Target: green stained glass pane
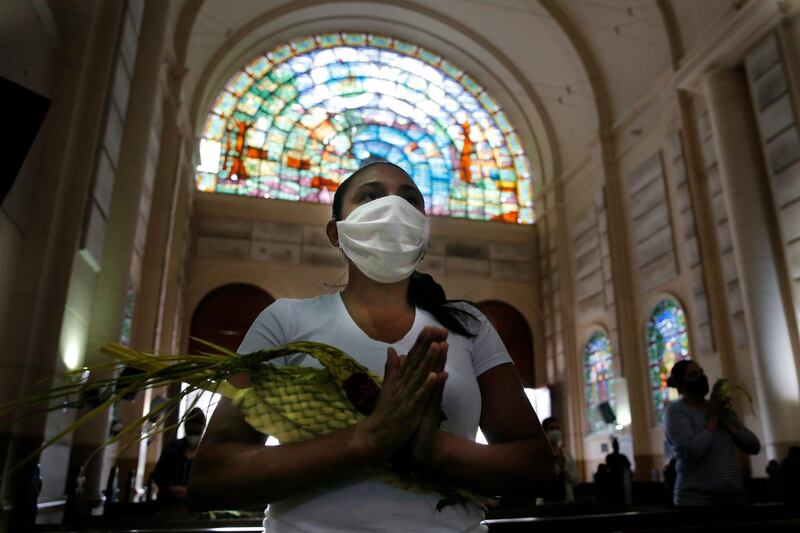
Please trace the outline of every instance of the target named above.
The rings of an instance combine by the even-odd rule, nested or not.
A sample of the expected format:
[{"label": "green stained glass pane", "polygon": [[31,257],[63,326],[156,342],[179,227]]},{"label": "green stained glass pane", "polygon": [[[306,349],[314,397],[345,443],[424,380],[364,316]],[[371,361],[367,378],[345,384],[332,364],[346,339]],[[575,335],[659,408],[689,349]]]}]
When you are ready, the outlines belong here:
[{"label": "green stained glass pane", "polygon": [[254,86],[260,90],[262,95],[269,95],[279,87],[279,84],[277,83],[267,75],[259,80]]},{"label": "green stained glass pane", "polygon": [[491,113],[493,113],[499,110],[499,106],[497,104],[485,91],[478,96],[478,99],[485,109]]},{"label": "green stained glass pane", "polygon": [[253,80],[246,72],[242,71],[232,77],[226,86],[226,89],[235,96],[241,96],[246,89],[253,83]]},{"label": "green stained glass pane", "polygon": [[293,42],[292,45],[296,54],[302,54],[309,51],[313,49],[316,45],[315,39],[312,37],[307,37]]},{"label": "green stained glass pane", "polygon": [[381,48],[391,48],[391,39],[387,37],[378,35],[368,35],[368,41],[370,45],[375,46]]},{"label": "green stained glass pane", "polygon": [[460,80],[465,88],[474,96],[477,97],[483,92],[483,88],[471,77],[465,74],[464,74]]},{"label": "green stained glass pane", "polygon": [[328,48],[343,44],[342,43],[341,35],[333,33],[335,34],[328,34],[320,35],[316,38],[322,47]]},{"label": "green stained glass pane", "polygon": [[360,33],[342,33],[342,38],[346,45],[357,46],[366,44],[367,38],[366,34]]},{"label": "green stained glass pane", "polygon": [[256,114],[263,101],[260,97],[251,93],[247,93],[240,99],[236,109],[251,116]]},{"label": "green stained glass pane", "polygon": [[419,49],[418,57],[427,63],[435,67],[437,67],[441,61],[441,57],[427,50],[423,49]]},{"label": "green stained glass pane", "polygon": [[265,56],[260,56],[251,62],[245,69],[248,74],[254,79],[259,79],[268,71],[271,66],[270,60]]},{"label": "green stained glass pane", "polygon": [[292,55],[292,48],[288,45],[284,45],[278,47],[266,55],[274,64],[279,64],[288,58]]},{"label": "green stained glass pane", "polygon": [[210,114],[207,118],[204,128],[204,133],[203,138],[211,140],[219,140],[222,136],[225,130],[225,120],[221,117],[215,114]]},{"label": "green stained glass pane", "polygon": [[506,116],[503,112],[497,112],[494,116],[496,122],[497,122],[498,126],[503,133],[510,133],[513,129]]},{"label": "green stained glass pane", "polygon": [[397,40],[395,40],[393,44],[393,48],[397,51],[403,53],[401,54],[409,55],[413,56],[416,52],[417,47],[415,45]]},{"label": "green stained glass pane", "polygon": [[507,144],[512,155],[519,155],[523,154],[523,150],[520,142],[518,137],[516,133],[510,133],[506,138]]},{"label": "green stained glass pane", "polygon": [[214,102],[213,111],[218,114],[226,117],[230,115],[236,105],[237,99],[234,95],[226,91],[222,91]]},{"label": "green stained glass pane", "polygon": [[448,76],[457,80],[464,74],[461,70],[445,60],[442,60],[439,66],[444,73]]}]

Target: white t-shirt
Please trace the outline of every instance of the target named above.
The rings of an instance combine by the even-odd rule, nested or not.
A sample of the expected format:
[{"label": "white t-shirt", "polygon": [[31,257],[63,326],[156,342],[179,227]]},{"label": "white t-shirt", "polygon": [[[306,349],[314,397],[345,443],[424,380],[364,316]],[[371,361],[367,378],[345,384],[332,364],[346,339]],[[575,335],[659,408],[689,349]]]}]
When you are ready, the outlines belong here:
[{"label": "white t-shirt", "polygon": [[[264,523],[265,531],[272,533],[354,531],[459,532],[482,531],[483,512],[475,505],[448,505],[440,512],[435,509],[441,495],[412,493],[373,479],[353,478],[322,484],[315,488],[273,503],[268,507]],[[297,341],[311,341],[329,344],[352,356],[374,373],[383,376],[387,347],[392,346],[400,354],[408,353],[420,332],[427,325],[442,326],[432,315],[418,308],[411,328],[401,340],[391,345],[368,337],[353,321],[338,293],[303,300],[279,299],[262,312],[248,331],[238,351],[244,354]],[[471,306],[469,311],[479,319],[477,337],[469,338],[452,333],[448,335],[447,380],[443,396],[443,409],[448,418],[441,427],[452,434],[471,440],[475,439],[481,412],[481,398],[476,377],[499,364],[510,363],[511,359],[499,336],[484,315]],[[274,360],[276,364],[322,367],[317,360],[304,355],[296,355]]]}]

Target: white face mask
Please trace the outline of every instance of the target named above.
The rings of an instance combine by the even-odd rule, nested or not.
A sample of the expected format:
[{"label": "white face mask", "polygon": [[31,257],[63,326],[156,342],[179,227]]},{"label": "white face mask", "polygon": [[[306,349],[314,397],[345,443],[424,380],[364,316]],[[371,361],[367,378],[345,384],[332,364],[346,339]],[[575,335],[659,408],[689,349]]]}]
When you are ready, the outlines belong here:
[{"label": "white face mask", "polygon": [[336,223],[340,246],[346,255],[364,275],[380,283],[394,283],[409,277],[423,257],[428,247],[429,229],[429,219],[403,198],[395,195],[387,195],[360,206],[353,210],[346,219]]},{"label": "white face mask", "polygon": [[561,441],[561,434],[560,430],[549,430],[548,432],[547,430],[547,435],[552,444],[556,444]]}]

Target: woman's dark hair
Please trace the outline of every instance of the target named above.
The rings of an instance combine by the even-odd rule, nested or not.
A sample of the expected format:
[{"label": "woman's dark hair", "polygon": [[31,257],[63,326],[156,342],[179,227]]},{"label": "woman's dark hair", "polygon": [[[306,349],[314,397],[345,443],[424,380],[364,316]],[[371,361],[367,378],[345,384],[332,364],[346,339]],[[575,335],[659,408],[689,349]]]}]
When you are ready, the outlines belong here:
[{"label": "woman's dark hair", "polygon": [[544,431],[547,431],[550,426],[555,423],[560,423],[558,419],[558,418],[551,416],[543,420],[541,424]]},{"label": "woman's dark hair", "polygon": [[206,417],[202,409],[198,407],[193,407],[187,414],[184,420],[184,424],[202,424],[204,427],[206,424]]},{"label": "woman's dark hair", "polygon": [[684,381],[684,376],[687,369],[691,362],[690,360],[684,359],[674,364],[671,370],[670,375],[667,381],[668,386],[676,389],[683,385]]},{"label": "woman's dark hair", "polygon": [[[465,322],[470,322],[473,327],[477,326],[478,318],[468,311],[454,305],[460,302],[470,303],[462,300],[448,300],[442,287],[429,274],[414,271],[410,277],[408,289],[408,300],[412,305],[430,313],[441,325],[454,333],[467,337],[475,337],[477,333],[465,326]],[[353,173],[340,184],[334,195],[332,206],[332,218],[337,221],[342,220],[342,208],[344,200],[351,183],[362,171],[375,165],[383,165],[393,167],[398,169],[408,176],[410,181],[414,183],[412,179],[403,168],[386,160],[368,160],[368,162]]]}]

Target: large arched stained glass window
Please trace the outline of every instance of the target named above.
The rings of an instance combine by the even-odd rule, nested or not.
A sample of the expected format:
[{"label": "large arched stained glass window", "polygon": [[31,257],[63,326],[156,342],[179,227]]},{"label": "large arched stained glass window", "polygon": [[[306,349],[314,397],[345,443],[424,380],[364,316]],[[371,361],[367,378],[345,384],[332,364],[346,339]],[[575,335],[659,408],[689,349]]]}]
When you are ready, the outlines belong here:
[{"label": "large arched stained glass window", "polygon": [[610,341],[607,335],[601,331],[596,331],[590,337],[584,349],[584,376],[585,400],[587,412],[588,428],[590,433],[605,429],[607,425],[603,420],[598,408],[601,403],[606,402],[614,409],[616,402],[614,386],[614,374]]},{"label": "large arched stained glass window", "polygon": [[384,158],[408,170],[425,197],[429,214],[528,224],[534,222],[530,166],[517,134],[495,100],[465,72],[426,49],[390,37],[361,33],[332,33],[296,39],[256,58],[230,79],[217,97],[203,127],[200,145],[201,164],[196,175],[198,190],[287,200],[329,203],[338,184],[371,156]]},{"label": "large arched stained glass window", "polygon": [[676,390],[667,387],[667,380],[674,364],[685,359],[689,359],[689,346],[685,314],[679,305],[673,300],[663,300],[656,305],[647,327],[649,373],[651,386],[651,396],[656,424],[663,423],[666,409],[670,402],[679,398]]}]

